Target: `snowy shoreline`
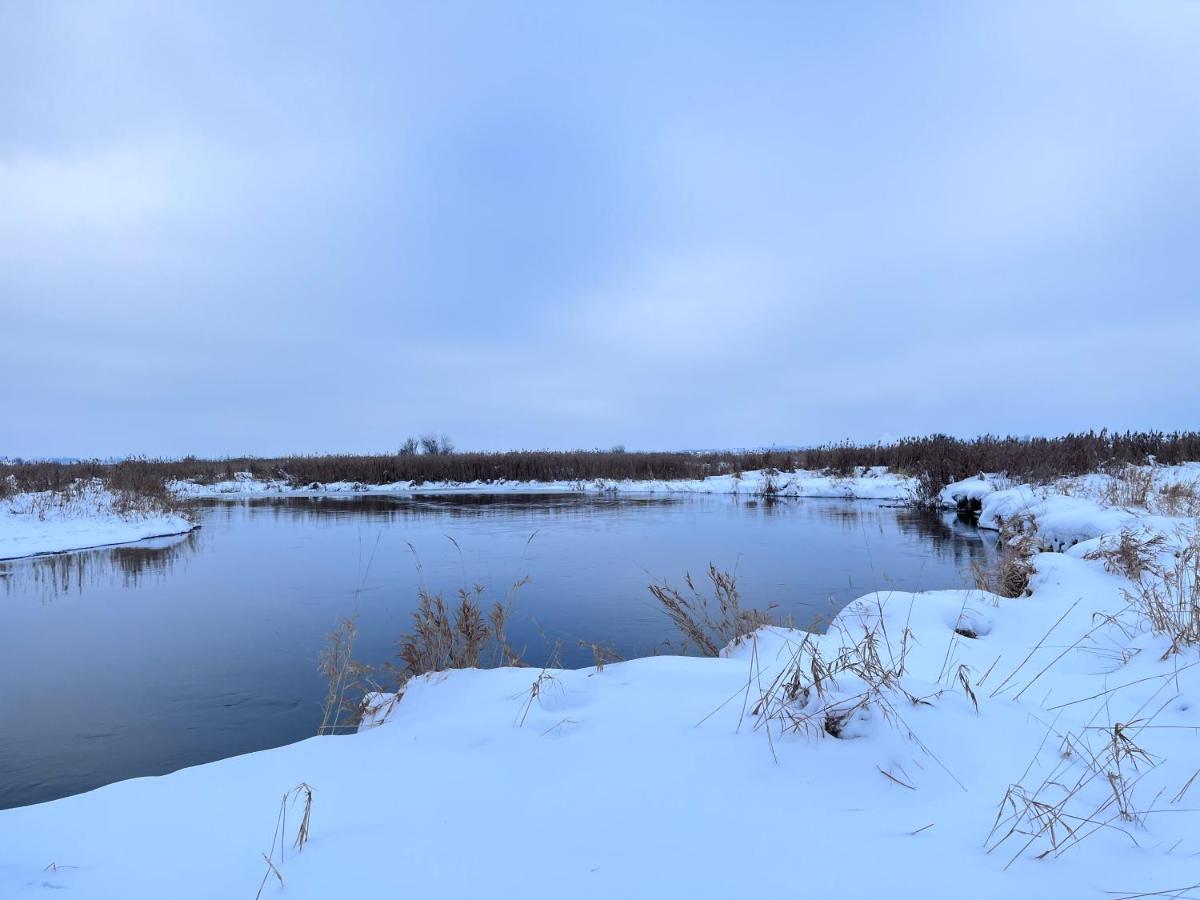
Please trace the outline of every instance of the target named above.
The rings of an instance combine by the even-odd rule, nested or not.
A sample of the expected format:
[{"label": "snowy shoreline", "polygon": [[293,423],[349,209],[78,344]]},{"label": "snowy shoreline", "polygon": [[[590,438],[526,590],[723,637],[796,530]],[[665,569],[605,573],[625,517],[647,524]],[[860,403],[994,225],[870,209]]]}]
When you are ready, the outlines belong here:
[{"label": "snowy shoreline", "polygon": [[197,526],[182,515],[149,508],[123,508],[117,496],[100,484],[84,484],[69,492],[50,492],[22,493],[0,501],[0,561],[77,551],[187,533]]},{"label": "snowy shoreline", "polygon": [[281,480],[271,481],[256,479],[246,473],[238,473],[233,479],[207,484],[190,481],[173,481],[167,486],[176,496],[194,498],[237,498],[274,495],[307,496],[326,494],[418,494],[441,493],[481,494],[573,493],[636,495],[694,493],[794,497],[890,500],[910,500],[916,487],[916,479],[891,473],[882,467],[858,469],[854,475],[838,476],[811,471],[783,472],[747,471],[738,475],[712,476],[702,479],[648,480],[623,480],[605,479],[543,482],[538,481],[448,482],[399,482],[369,485],[358,482],[315,483],[297,486]]},{"label": "snowy shoreline", "polygon": [[[267,875],[263,897],[385,896],[401,888],[416,896],[461,897],[530,893],[529,877],[514,870],[513,860],[529,860],[541,884],[582,896],[737,896],[761,893],[896,897],[908,883],[935,897],[1072,897],[1177,890],[1200,881],[1200,651],[1151,628],[1133,598],[1141,589],[1167,590],[1197,531],[1196,519],[1123,509],[1090,497],[995,484],[980,492],[981,521],[992,526],[1032,511],[1040,544],[1065,551],[1036,553],[1027,595],[1013,600],[977,590],[869,594],[844,608],[824,635],[767,627],[717,658],[655,657],[577,670],[458,670],[412,679],[384,721],[349,737],[322,737],[151,778],[134,779],[71,798],[0,812],[0,895],[27,896],[53,886],[96,898],[251,896]],[[1102,553],[1136,534],[1151,574],[1136,582]],[[302,853],[293,848],[304,800],[288,793],[286,825],[281,822],[281,797],[302,783],[312,787],[311,827]],[[1180,586],[1195,600],[1195,576],[1185,572]]]}]

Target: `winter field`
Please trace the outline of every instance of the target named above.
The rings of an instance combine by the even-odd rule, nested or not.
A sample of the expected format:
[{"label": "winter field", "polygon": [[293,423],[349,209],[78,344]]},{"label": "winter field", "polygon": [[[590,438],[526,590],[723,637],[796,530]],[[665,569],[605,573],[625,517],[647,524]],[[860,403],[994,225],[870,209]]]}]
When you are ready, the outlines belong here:
[{"label": "winter field", "polygon": [[[131,780],[51,803],[0,812],[0,895],[18,897],[55,889],[90,898],[283,896],[312,897],[547,895],[735,896],[758,893],[897,897],[908,885],[926,897],[1200,897],[1200,543],[1196,527],[1198,465],[1129,468],[1035,487],[986,476],[949,485],[939,498],[947,505],[978,503],[981,524],[1001,531],[1003,551],[972,590],[870,594],[847,606],[823,635],[770,626],[745,609],[676,605],[674,617],[694,645],[724,648],[713,657],[662,656],[572,670],[511,667],[438,671],[413,677],[398,696],[378,696],[357,735],[320,737],[159,777]],[[839,491],[898,500],[910,496],[904,478],[862,470],[851,479],[746,473],[743,478],[640,487],[657,490]],[[7,533],[42,522],[19,502],[4,512]],[[628,490],[628,485],[592,484],[582,490]],[[272,489],[243,479],[238,492]]]}]

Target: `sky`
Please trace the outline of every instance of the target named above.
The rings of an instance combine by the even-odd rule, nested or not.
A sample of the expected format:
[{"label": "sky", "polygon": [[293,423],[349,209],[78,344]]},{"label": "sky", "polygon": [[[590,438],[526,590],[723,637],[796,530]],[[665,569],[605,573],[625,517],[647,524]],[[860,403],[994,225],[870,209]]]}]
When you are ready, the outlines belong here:
[{"label": "sky", "polygon": [[462,449],[610,447],[654,449],[804,445],[929,433],[1059,434],[1084,428],[1200,428],[1200,2],[1124,2],[600,3],[0,2],[0,456],[214,455],[393,450],[409,433],[444,432]]}]

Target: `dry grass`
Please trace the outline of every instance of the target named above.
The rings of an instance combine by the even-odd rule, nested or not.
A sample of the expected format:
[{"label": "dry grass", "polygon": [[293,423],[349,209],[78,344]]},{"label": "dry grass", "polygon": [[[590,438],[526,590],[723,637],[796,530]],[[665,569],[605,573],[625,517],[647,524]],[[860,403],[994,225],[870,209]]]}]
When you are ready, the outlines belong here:
[{"label": "dry grass", "polygon": [[450,439],[431,436],[405,441],[395,452],[370,455],[299,455],[270,458],[241,457],[170,460],[135,459],[113,464],[90,460],[73,464],[4,462],[14,484],[0,477],[0,498],[7,491],[58,490],[75,479],[99,477],[118,488],[131,488],[142,493],[160,492],[165,481],[190,478],[205,483],[230,479],[240,471],[262,479],[281,479],[295,485],[341,481],[380,484],[396,482],[529,480],[556,481],[687,479],[765,469],[787,472],[803,469],[824,470],[837,475],[851,475],[856,467],[885,466],[894,471],[927,479],[929,494],[946,484],[983,471],[1005,473],[1014,478],[1038,482],[1096,471],[1106,466],[1144,465],[1152,455],[1161,465],[1200,459],[1200,432],[1087,432],[1052,438],[982,437],[964,440],[938,434],[907,438],[888,444],[834,444],[804,449],[743,452],[627,452],[623,450],[517,451],[498,453],[455,452]]},{"label": "dry grass", "polygon": [[851,723],[868,719],[877,712],[886,722],[899,723],[904,721],[899,707],[927,702],[910,693],[902,683],[911,634],[907,629],[894,643],[881,617],[852,633],[853,626],[840,618],[833,623],[843,636],[836,656],[827,659],[821,648],[820,639],[807,633],[786,664],[760,694],[750,711],[755,720],[755,728],[777,733],[825,734],[837,738],[852,736]]},{"label": "dry grass", "polygon": [[303,796],[304,804],[301,817],[293,844],[295,851],[301,852],[310,837],[313,789],[309,784],[303,782],[283,794],[281,801],[271,847],[269,853],[260,853],[267,867],[257,892],[255,900],[259,900],[272,874],[278,880],[280,887],[284,887],[284,879],[275,862],[275,855],[278,850],[280,865],[284,860],[287,837],[287,816],[289,806],[293,806]]},{"label": "dry grass", "polygon": [[578,640],[578,646],[582,649],[590,649],[594,666],[598,672],[602,672],[607,664],[624,661],[610,644],[605,642],[600,643]]},{"label": "dry grass", "polygon": [[725,646],[739,642],[762,626],[772,624],[770,614],[756,609],[742,607],[735,575],[718,569],[715,565],[709,564],[707,575],[713,589],[711,598],[698,590],[690,574],[685,577],[686,593],[665,583],[650,585],[648,589],[683,636],[681,651],[685,653],[692,649],[704,656],[718,656]]},{"label": "dry grass", "polygon": [[1033,557],[1037,551],[1036,523],[1031,515],[1012,518],[1001,523],[997,553],[987,561],[973,561],[971,567],[973,581],[976,589],[989,591],[1002,597],[1015,598],[1027,595],[1030,579],[1035,572]]},{"label": "dry grass", "polygon": [[1170,557],[1170,562],[1161,563],[1159,554],[1141,564],[1138,578],[1134,582],[1134,590],[1126,592],[1126,596],[1155,633],[1167,636],[1171,643],[1163,655],[1164,659],[1184,649],[1200,644],[1200,532],[1194,532],[1187,537]]},{"label": "dry grass", "polygon": [[458,602],[451,610],[440,595],[421,589],[417,609],[413,612],[414,628],[399,639],[399,655],[402,665],[370,666],[353,658],[357,629],[353,619],[342,619],[328,637],[327,645],[320,658],[319,669],[325,676],[328,684],[319,735],[357,730],[364,721],[382,722],[398,702],[410,677],[449,669],[524,665],[519,652],[508,642],[506,628],[518,592],[528,581],[528,577],[513,584],[504,602],[494,602],[485,617],[483,610],[483,586],[458,591]]},{"label": "dry grass", "polygon": [[1105,485],[1103,499],[1106,504],[1111,506],[1148,508],[1155,486],[1155,474],[1152,466],[1125,465],[1111,473]]},{"label": "dry grass", "polygon": [[115,514],[123,518],[147,517],[174,514],[188,516],[189,504],[165,491],[160,483],[144,488],[119,481],[113,482],[93,477],[65,480],[54,486],[34,489],[30,486],[21,486],[13,476],[0,477],[0,501],[7,501],[8,512],[44,521],[49,518],[65,517],[70,518],[100,517]]},{"label": "dry grass", "polygon": [[1166,485],[1159,490],[1154,500],[1155,510],[1164,515],[1195,517],[1200,516],[1200,488],[1194,483],[1177,482]]},{"label": "dry grass", "polygon": [[1060,855],[1101,829],[1114,830],[1127,836],[1136,847],[1138,841],[1129,827],[1142,825],[1146,816],[1155,811],[1154,806],[1142,807],[1136,801],[1135,788],[1145,774],[1159,763],[1152,755],[1136,743],[1138,733],[1150,724],[1150,719],[1086,728],[1080,733],[1057,734],[1051,726],[1046,735],[1055,734],[1061,739],[1057,762],[1038,784],[1023,783],[1033,768],[1033,759],[1019,782],[1010,785],[1002,799],[987,842],[988,853],[1012,842],[1016,849],[1005,868],[1033,847],[1036,859]]},{"label": "dry grass", "polygon": [[458,590],[459,603],[450,611],[441,596],[423,589],[419,592],[419,606],[413,613],[414,630],[401,637],[399,655],[408,677],[455,668],[477,668],[485,663],[484,654],[490,647],[492,651],[491,666],[521,665],[521,656],[507,641],[506,628],[516,593],[529,579],[524,579],[513,586],[506,601],[493,603],[487,615],[482,610],[483,585]]},{"label": "dry grass", "polygon": [[342,619],[335,630],[328,635],[328,643],[320,658],[319,669],[326,677],[328,684],[322,721],[317,734],[328,734],[357,729],[363,718],[363,698],[376,687],[372,680],[374,668],[354,659],[353,652],[357,629],[354,619]]},{"label": "dry grass", "polygon": [[1132,581],[1139,581],[1156,566],[1156,562],[1166,543],[1166,538],[1162,534],[1141,530],[1124,529],[1116,538],[1107,535],[1101,538],[1100,547],[1086,554],[1085,558],[1092,560],[1103,560],[1105,570],[1111,574],[1123,575]]}]

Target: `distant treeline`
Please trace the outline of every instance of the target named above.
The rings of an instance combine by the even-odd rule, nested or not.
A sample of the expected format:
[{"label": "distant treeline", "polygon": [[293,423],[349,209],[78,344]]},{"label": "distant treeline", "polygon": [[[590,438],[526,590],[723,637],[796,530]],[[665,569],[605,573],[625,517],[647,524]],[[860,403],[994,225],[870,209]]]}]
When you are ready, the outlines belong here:
[{"label": "distant treeline", "polygon": [[941,485],[982,472],[998,472],[1035,482],[1153,459],[1165,464],[1200,460],[1200,432],[1088,432],[1052,438],[982,437],[966,440],[941,435],[907,438],[888,444],[832,444],[808,449],[725,452],[628,452],[621,450],[454,452],[452,443],[444,437],[430,448],[405,443],[396,453],[368,455],[319,455],[270,458],[245,457],[169,460],[134,459],[117,462],[14,462],[0,468],[0,495],[14,491],[60,489],[81,477],[104,477],[114,488],[158,493],[166,480],[191,479],[206,483],[229,479],[242,471],[262,479],[283,479],[296,486],[342,481],[381,484],[397,482],[582,481],[597,479],[688,479],[760,469],[816,469],[847,476],[858,466],[882,466]]}]

